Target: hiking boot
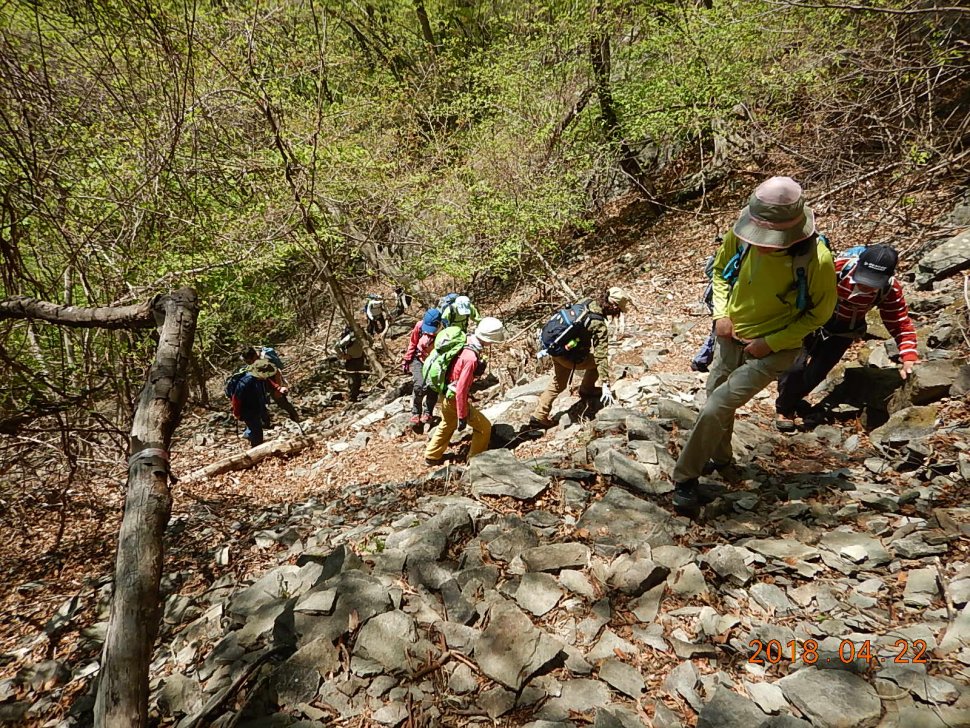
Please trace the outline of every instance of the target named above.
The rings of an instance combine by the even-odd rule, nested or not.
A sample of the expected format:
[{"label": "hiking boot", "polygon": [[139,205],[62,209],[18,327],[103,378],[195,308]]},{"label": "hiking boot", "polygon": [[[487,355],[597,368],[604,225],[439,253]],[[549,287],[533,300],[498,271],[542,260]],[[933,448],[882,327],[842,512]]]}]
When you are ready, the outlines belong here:
[{"label": "hiking boot", "polygon": [[676,514],[694,520],[699,517],[701,510],[701,503],[697,493],[698,480],[695,477],[686,481],[680,482],[675,482],[674,487],[673,501],[674,509]]},{"label": "hiking boot", "polygon": [[701,485],[696,477],[688,480],[674,483],[673,503],[675,512],[679,515],[695,520],[700,516],[701,506],[711,503],[719,496],[718,490],[707,486]]},{"label": "hiking boot", "polygon": [[797,426],[793,415],[781,413],[777,413],[774,423],[777,430],[783,433],[791,433],[796,431]]},{"label": "hiking boot", "polygon": [[542,419],[534,417],[530,417],[528,425],[530,429],[543,429],[543,430],[552,428],[556,426],[556,422],[548,418]]},{"label": "hiking boot", "polygon": [[443,465],[445,461],[443,458],[437,459],[427,458],[426,456],[425,460],[426,464],[430,466],[438,466]]},{"label": "hiking boot", "polygon": [[744,479],[744,474],[741,468],[735,462],[731,461],[725,463],[719,464],[713,460],[709,460],[703,469],[702,474],[706,476],[716,472],[720,475],[723,480],[732,484],[741,483]]}]

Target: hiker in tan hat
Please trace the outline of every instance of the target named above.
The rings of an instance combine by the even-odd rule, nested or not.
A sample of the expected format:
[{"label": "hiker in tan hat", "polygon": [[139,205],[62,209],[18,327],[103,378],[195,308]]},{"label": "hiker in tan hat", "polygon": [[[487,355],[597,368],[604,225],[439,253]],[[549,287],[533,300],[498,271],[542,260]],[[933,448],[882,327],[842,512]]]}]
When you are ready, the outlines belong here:
[{"label": "hiker in tan hat", "polygon": [[582,370],[584,374],[579,389],[580,396],[586,398],[594,397],[597,380],[601,383],[601,404],[610,405],[615,402],[610,388],[608,348],[609,338],[607,317],[615,318],[623,315],[632,303],[630,296],[622,288],[613,287],[604,291],[598,301],[586,299],[556,313],[545,326],[540,335],[542,348],[538,357],[551,356],[554,368],[552,380],[542,394],[530,420],[530,426],[543,429],[555,426],[555,422],[549,418],[553,403],[560,393],[567,388],[575,370]]},{"label": "hiker in tan hat", "polygon": [[735,412],[794,364],[805,336],[828,321],[836,305],[836,279],[832,255],[816,231],[813,211],[805,204],[801,186],[790,177],[773,177],[758,186],[735,224],[725,236],[713,262],[713,316],[717,338],[715,358],[706,386],[708,397],[673,470],[675,511],[694,519],[700,514],[700,507],[712,498],[699,487],[698,476],[717,470],[724,472],[733,465],[732,437]]}]

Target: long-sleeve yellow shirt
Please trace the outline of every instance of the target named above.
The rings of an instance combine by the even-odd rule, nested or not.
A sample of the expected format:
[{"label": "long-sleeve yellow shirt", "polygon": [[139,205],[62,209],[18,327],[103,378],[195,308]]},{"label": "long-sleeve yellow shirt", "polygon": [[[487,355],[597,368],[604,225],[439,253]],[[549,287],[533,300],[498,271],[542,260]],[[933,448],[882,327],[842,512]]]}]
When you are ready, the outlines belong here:
[{"label": "long-sleeve yellow shirt", "polygon": [[732,287],[722,277],[723,270],[739,248],[741,241],[729,230],[715,257],[713,272],[714,304],[713,319],[730,318],[734,325],[735,337],[742,339],[764,338],[773,352],[800,347],[805,336],[827,322],[834,311],[837,299],[835,270],[831,253],[825,245],[817,245],[815,258],[810,260],[807,272],[810,307],[800,312],[796,306],[797,288],[794,258],[787,250],[764,252],[753,246],[744,257],[735,283]]}]

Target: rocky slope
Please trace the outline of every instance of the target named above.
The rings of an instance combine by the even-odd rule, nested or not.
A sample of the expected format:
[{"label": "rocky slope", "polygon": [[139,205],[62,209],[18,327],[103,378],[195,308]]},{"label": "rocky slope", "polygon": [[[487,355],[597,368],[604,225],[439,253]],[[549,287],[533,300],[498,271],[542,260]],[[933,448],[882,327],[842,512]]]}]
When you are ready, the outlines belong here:
[{"label": "rocky slope", "polygon": [[[830,390],[832,423],[789,437],[772,432],[769,391],[741,411],[735,437],[739,482],[710,481],[723,492],[697,525],[671,515],[667,473],[703,398],[703,375],[662,371],[664,354],[635,335],[618,343],[618,406],[599,410],[563,394],[559,427],[539,437],[522,426],[546,380],[524,379],[511,389],[490,385],[477,395],[495,427],[496,448],[465,465],[451,464],[405,482],[352,483],[333,495],[265,509],[254,524],[228,524],[242,543],[222,541],[223,523],[200,528],[196,542],[223,574],[203,585],[170,574],[162,637],[152,670],[153,714],[159,725],[232,726],[426,725],[736,727],[970,726],[970,422],[966,400],[970,369],[959,353],[967,322],[962,292],[953,278],[931,290],[911,293],[926,362],[902,388],[884,342],[869,342],[838,373],[842,383]],[[400,391],[376,396],[339,432],[316,425],[327,447],[309,463],[277,467],[276,476],[314,477],[350,463],[381,473],[383,455],[417,456],[423,443],[406,433],[408,396]],[[97,663],[69,665],[54,659],[28,666],[0,684],[0,720],[26,724],[97,671]],[[233,574],[230,546],[260,553],[269,569]],[[84,725],[90,694],[77,697],[72,714],[53,725]],[[105,626],[100,621],[82,634],[95,649]],[[967,235],[939,257],[966,256]],[[68,623],[79,606],[67,603],[58,618]],[[99,609],[104,620],[110,584],[103,584]],[[181,520],[170,535],[178,549]]]}]

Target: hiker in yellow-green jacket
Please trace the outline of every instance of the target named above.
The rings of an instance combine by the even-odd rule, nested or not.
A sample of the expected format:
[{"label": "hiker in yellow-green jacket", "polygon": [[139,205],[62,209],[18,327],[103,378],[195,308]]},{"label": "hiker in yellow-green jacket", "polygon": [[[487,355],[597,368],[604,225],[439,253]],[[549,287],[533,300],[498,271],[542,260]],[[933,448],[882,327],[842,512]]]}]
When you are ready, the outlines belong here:
[{"label": "hiker in yellow-green jacket", "polygon": [[699,488],[698,477],[706,473],[733,465],[732,437],[735,412],[793,365],[805,336],[829,321],[836,304],[836,279],[831,252],[819,239],[812,210],[805,205],[801,187],[790,177],[774,177],[758,186],[731,231],[725,236],[714,262],[714,319],[717,338],[715,360],[706,385],[708,397],[673,470],[675,510],[681,515],[697,518],[701,506],[712,499]]}]

